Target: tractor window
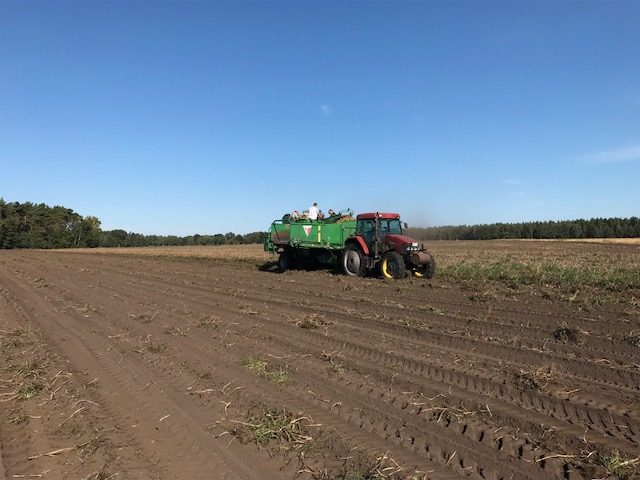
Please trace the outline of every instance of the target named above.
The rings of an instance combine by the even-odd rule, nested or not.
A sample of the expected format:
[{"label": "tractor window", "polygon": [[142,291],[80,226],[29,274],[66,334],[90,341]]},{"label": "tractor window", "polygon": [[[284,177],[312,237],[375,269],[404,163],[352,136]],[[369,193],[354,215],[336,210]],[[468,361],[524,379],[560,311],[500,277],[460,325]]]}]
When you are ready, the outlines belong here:
[{"label": "tractor window", "polygon": [[370,245],[373,240],[374,236],[374,224],[372,219],[368,219],[366,220],[358,220],[356,227],[356,233],[361,235],[367,244]]},{"label": "tractor window", "polygon": [[401,224],[399,219],[380,219],[380,228],[381,234],[385,234],[389,233],[394,234],[402,234]]},{"label": "tractor window", "polygon": [[365,235],[370,234],[374,231],[373,221],[369,219],[367,220],[359,220],[357,223],[356,232],[359,234]]}]

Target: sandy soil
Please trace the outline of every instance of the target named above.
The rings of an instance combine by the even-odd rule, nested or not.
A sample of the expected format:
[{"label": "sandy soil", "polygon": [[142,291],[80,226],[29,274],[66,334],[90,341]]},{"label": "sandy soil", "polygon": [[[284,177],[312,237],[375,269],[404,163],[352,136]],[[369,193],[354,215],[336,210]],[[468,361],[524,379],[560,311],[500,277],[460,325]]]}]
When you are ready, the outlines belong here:
[{"label": "sandy soil", "polygon": [[[616,478],[636,478],[640,439],[640,347],[632,342],[640,331],[640,305],[628,291],[625,303],[607,303],[593,309],[533,292],[481,300],[467,287],[441,280],[389,282],[374,278],[351,279],[327,270],[277,273],[259,270],[253,262],[223,262],[219,260],[73,252],[0,251],[0,478],[101,479],[357,479],[376,478],[491,479]],[[289,437],[258,443],[256,429],[268,413],[285,411],[289,415]],[[563,245],[595,257],[613,245]],[[547,243],[519,248],[549,250]],[[621,466],[613,472],[610,460],[616,458]],[[262,368],[247,368],[260,359]],[[377,470],[386,476],[365,476]]]}]

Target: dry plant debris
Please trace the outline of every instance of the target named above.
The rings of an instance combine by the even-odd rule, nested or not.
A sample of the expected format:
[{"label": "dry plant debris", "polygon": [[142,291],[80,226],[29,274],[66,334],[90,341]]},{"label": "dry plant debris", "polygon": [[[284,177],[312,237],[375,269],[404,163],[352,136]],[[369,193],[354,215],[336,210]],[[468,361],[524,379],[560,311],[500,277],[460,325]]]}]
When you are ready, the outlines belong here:
[{"label": "dry plant debris", "polygon": [[316,313],[312,313],[303,316],[299,319],[295,321],[295,325],[301,328],[306,329],[317,329],[323,326],[331,324],[324,319],[324,315]]},{"label": "dry plant debris", "polygon": [[339,375],[341,375],[345,372],[345,368],[342,362],[343,357],[341,353],[327,353],[323,351],[320,356],[320,360],[329,362],[331,366],[330,370]]},{"label": "dry plant debris", "polygon": [[559,341],[563,343],[578,343],[579,337],[579,331],[575,328],[568,326],[565,322],[561,326],[556,329],[553,333],[554,338]]},{"label": "dry plant debris", "polygon": [[345,461],[345,465],[337,472],[331,472],[327,470],[319,471],[315,471],[311,469],[305,470],[311,474],[313,480],[423,480],[427,478],[426,474],[416,472],[412,473],[408,473],[387,453],[376,458],[370,454],[356,460]]},{"label": "dry plant debris", "polygon": [[310,419],[304,416],[296,416],[284,409],[282,410],[264,410],[261,415],[250,418],[248,425],[251,430],[254,440],[258,443],[263,444],[275,439],[280,442],[288,442],[292,444],[294,449],[302,448],[310,442],[313,438],[306,432],[305,423],[307,425],[311,423]]},{"label": "dry plant debris", "polygon": [[[43,459],[69,455],[58,463],[56,469],[28,470],[23,474],[8,470],[7,474],[14,478],[65,477],[69,474],[82,478],[105,479],[114,476],[106,471],[105,458],[116,458],[106,451],[112,447],[106,444],[88,408],[101,408],[96,402],[80,397],[81,392],[71,379],[73,375],[58,368],[63,364],[57,356],[38,342],[39,338],[32,329],[15,328],[10,330],[0,330],[0,386],[7,391],[0,394],[0,415],[4,417],[7,427],[17,432],[31,432],[30,435],[18,436],[20,448],[24,448],[23,459],[37,467]],[[31,436],[46,439],[37,445],[31,441]],[[87,475],[89,469],[100,465],[100,471]],[[1,439],[11,445],[11,436]],[[103,451],[93,457],[99,448]],[[19,352],[14,351],[19,347],[24,349]]]},{"label": "dry plant debris", "polygon": [[609,450],[607,451],[593,451],[579,455],[574,463],[577,468],[588,478],[612,480],[630,480],[640,478],[640,456],[634,457],[627,457],[617,450]]},{"label": "dry plant debris", "polygon": [[514,373],[513,376],[514,382],[518,388],[525,390],[533,390],[540,391],[547,387],[549,381],[553,378],[553,373],[549,367],[540,367],[542,368],[527,370],[520,370]]},{"label": "dry plant debris", "polygon": [[210,329],[217,329],[221,320],[217,317],[213,315],[208,316],[202,316],[198,321],[197,325],[199,328]]},{"label": "dry plant debris", "polygon": [[623,337],[624,342],[636,347],[640,347],[640,335],[637,331],[633,331]]},{"label": "dry plant debris", "polygon": [[38,395],[45,387],[40,383],[30,383],[28,384],[24,384],[17,390],[16,397],[22,400],[27,400]]},{"label": "dry plant debris", "polygon": [[182,327],[174,326],[167,326],[164,331],[165,334],[176,336],[185,336],[187,335],[189,331],[189,327],[187,326]]},{"label": "dry plant debris", "polygon": [[168,346],[164,341],[160,341],[153,339],[149,334],[142,343],[142,348],[135,350],[139,353],[149,352],[157,354],[165,352]]}]

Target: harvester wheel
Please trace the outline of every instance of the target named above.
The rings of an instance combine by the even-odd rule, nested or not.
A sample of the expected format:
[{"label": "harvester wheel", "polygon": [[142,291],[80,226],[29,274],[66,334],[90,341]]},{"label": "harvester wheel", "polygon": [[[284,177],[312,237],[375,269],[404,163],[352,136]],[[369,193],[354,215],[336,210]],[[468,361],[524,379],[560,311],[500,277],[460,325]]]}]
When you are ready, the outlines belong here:
[{"label": "harvester wheel", "polygon": [[342,254],[341,263],[344,273],[349,276],[363,276],[365,270],[364,267],[364,262],[363,255],[357,247],[353,245],[348,245]]},{"label": "harvester wheel", "polygon": [[293,267],[293,257],[292,253],[288,250],[284,250],[279,256],[278,262],[278,266],[281,271],[285,271]]},{"label": "harvester wheel", "polygon": [[425,264],[420,266],[413,270],[414,275],[417,277],[423,277],[429,279],[434,278],[436,271],[436,262],[434,257],[430,255],[430,260]]},{"label": "harvester wheel", "polygon": [[383,277],[391,279],[401,279],[407,277],[407,271],[403,257],[399,253],[395,252],[389,252],[384,255],[380,264],[380,267]]}]

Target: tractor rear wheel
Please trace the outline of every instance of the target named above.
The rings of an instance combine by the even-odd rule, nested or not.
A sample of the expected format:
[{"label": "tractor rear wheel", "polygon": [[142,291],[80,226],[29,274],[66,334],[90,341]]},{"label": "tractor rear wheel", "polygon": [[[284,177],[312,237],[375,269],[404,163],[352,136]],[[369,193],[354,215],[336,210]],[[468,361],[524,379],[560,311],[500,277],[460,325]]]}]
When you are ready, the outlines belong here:
[{"label": "tractor rear wheel", "polygon": [[292,252],[289,250],[284,250],[279,256],[278,261],[278,265],[279,269],[283,272],[287,270],[292,268],[294,261]]},{"label": "tractor rear wheel", "polygon": [[416,277],[423,277],[429,279],[434,278],[436,271],[436,262],[434,257],[430,255],[430,260],[426,264],[419,266],[412,271]]},{"label": "tractor rear wheel", "polygon": [[391,279],[401,279],[407,277],[407,271],[403,257],[398,252],[392,251],[394,252],[387,252],[382,258],[380,265],[381,272],[383,277]]},{"label": "tractor rear wheel", "polygon": [[342,254],[341,261],[342,268],[345,274],[349,276],[363,276],[365,271],[364,264],[365,264],[362,252],[354,245],[348,245]]}]

